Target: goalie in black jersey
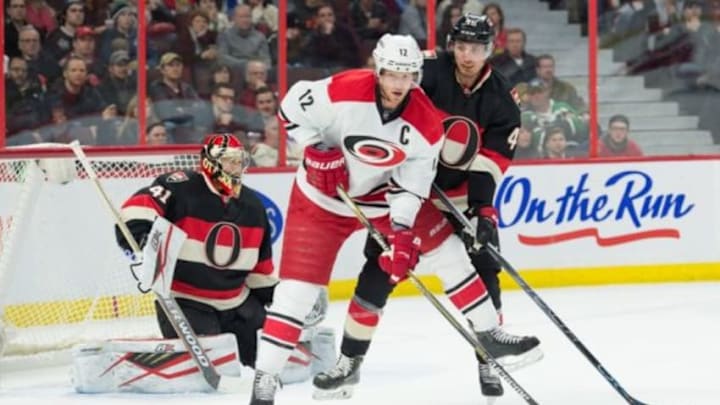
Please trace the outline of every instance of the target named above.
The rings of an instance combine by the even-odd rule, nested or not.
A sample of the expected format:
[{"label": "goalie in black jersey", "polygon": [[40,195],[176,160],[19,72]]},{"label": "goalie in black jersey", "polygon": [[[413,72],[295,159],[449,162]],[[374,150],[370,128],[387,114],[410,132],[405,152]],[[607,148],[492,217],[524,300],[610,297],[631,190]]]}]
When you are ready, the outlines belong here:
[{"label": "goalie in black jersey", "polygon": [[[142,292],[153,290],[161,296],[173,296],[220,373],[224,367],[233,366],[230,373],[241,368],[238,362],[254,368],[257,351],[257,334],[266,319],[266,308],[272,301],[278,279],[272,258],[272,229],[259,193],[242,184],[242,176],[251,161],[240,141],[232,135],[212,134],[207,137],[200,153],[199,170],[180,170],[160,175],[149,185],[140,189],[122,204],[121,215],[133,237],[143,248],[142,257],[130,266]],[[167,393],[193,391],[195,387],[207,387],[195,366],[181,361],[189,361],[190,356],[160,355],[180,350],[175,329],[160,305],[156,302],[157,321],[164,340],[152,339],[118,343],[111,341],[102,345],[102,350],[80,350],[76,359],[77,381],[76,389],[81,392],[127,391]],[[305,321],[306,327],[293,353],[297,360],[284,369],[280,377],[284,384],[303,381],[335,359],[333,332],[316,327],[325,314],[327,295],[322,295]],[[116,225],[116,242],[127,252],[132,252],[130,245]],[[117,352],[130,360],[113,364]],[[158,369],[158,373],[148,373],[147,368]],[[174,367],[186,371],[168,372]],[[151,364],[141,363],[146,358]],[[113,369],[112,373],[102,371]]]}]

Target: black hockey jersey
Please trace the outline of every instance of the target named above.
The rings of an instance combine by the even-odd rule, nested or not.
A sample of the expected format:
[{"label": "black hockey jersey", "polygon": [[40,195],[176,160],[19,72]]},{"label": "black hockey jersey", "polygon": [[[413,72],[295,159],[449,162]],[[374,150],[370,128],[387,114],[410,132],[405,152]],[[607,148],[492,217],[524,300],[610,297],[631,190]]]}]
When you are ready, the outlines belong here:
[{"label": "black hockey jersey", "polygon": [[[222,197],[210,189],[209,180],[202,173],[191,171],[178,171],[159,176],[150,186],[141,189],[129,198],[122,206],[122,216],[136,239],[148,233],[156,216],[162,216],[187,233],[187,239],[182,246],[176,266],[171,288],[174,296],[199,301],[220,310],[232,309],[243,303],[252,289],[263,302],[271,299],[272,287],[278,282],[272,261],[271,230],[264,206],[254,190],[244,185],[238,198]],[[120,245],[127,246],[122,235],[116,228],[117,239]]]},{"label": "black hockey jersey", "polygon": [[[452,197],[464,197],[460,200],[452,198],[461,207],[491,205],[495,187],[513,159],[520,123],[520,112],[516,93],[507,80],[486,64],[473,88],[465,89],[456,81],[453,56],[446,52],[430,53],[425,60],[421,86],[442,114],[446,138],[441,152],[436,183]],[[462,201],[466,195],[469,201]]]}]

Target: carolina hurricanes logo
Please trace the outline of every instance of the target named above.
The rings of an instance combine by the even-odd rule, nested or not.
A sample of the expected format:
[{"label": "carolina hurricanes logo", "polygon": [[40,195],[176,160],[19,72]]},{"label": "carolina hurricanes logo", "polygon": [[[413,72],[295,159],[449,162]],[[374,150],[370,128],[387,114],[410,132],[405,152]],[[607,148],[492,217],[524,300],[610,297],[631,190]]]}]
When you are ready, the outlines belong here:
[{"label": "carolina hurricanes logo", "polygon": [[481,129],[471,120],[462,116],[446,116],[443,121],[444,130],[446,137],[440,155],[440,162],[445,166],[453,168],[464,169],[473,161],[479,150],[481,143]]},{"label": "carolina hurricanes logo", "polygon": [[406,153],[397,145],[391,142],[368,136],[347,136],[344,140],[344,146],[354,157],[362,162],[372,166],[381,167],[390,167],[398,165],[406,159]]}]

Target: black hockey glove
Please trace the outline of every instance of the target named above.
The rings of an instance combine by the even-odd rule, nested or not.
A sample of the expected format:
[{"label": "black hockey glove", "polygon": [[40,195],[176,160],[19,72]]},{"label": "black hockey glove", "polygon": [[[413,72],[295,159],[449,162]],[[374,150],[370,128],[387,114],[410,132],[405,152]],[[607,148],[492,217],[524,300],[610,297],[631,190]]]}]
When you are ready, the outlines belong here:
[{"label": "black hockey glove", "polygon": [[467,213],[476,229],[476,235],[470,235],[466,232],[463,233],[463,239],[470,254],[478,254],[488,243],[496,247],[498,246],[497,218],[497,210],[492,206],[484,206],[469,210]]}]

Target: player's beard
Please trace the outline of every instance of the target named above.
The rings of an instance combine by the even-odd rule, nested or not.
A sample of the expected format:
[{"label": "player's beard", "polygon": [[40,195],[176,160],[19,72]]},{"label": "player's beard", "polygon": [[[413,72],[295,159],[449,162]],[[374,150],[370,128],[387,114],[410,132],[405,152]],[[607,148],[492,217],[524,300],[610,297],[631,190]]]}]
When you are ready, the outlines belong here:
[{"label": "player's beard", "polygon": [[401,93],[398,91],[392,91],[392,90],[388,92],[381,88],[380,87],[381,103],[384,108],[388,110],[394,110],[398,108],[402,102],[405,97],[407,96],[407,92]]}]

